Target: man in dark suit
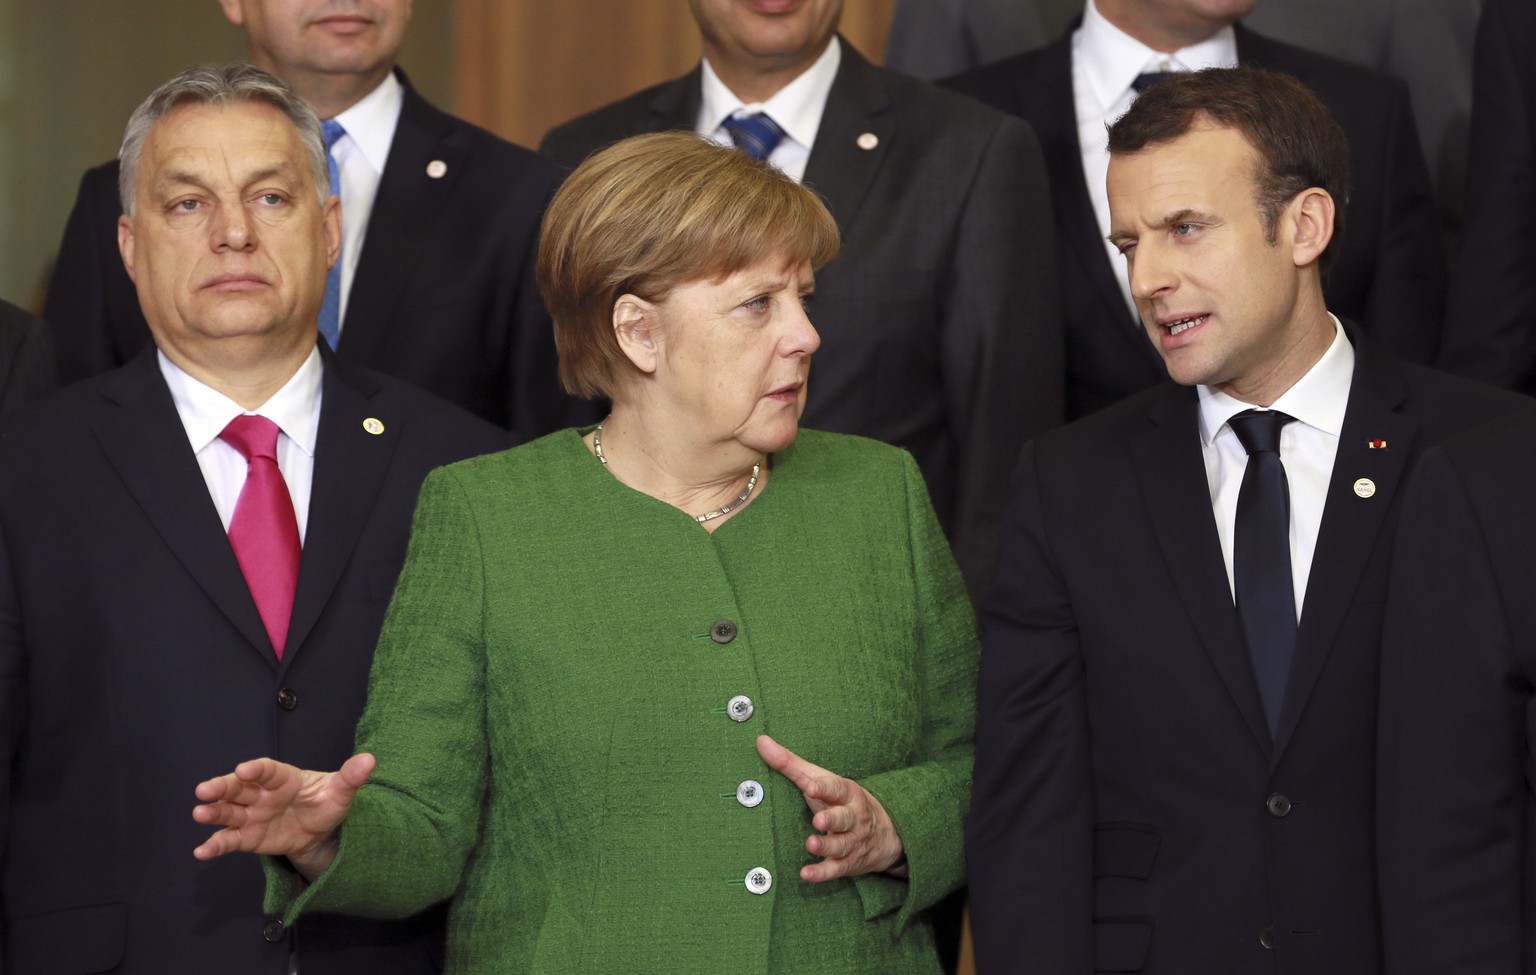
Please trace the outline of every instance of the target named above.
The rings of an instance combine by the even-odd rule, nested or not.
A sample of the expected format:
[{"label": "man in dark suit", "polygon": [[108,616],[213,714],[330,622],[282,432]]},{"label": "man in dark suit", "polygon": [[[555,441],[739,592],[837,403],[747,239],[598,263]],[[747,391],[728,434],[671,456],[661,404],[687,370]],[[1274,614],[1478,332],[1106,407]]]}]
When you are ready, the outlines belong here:
[{"label": "man in dark suit", "polygon": [[[589,417],[592,409],[564,395],[558,386],[551,326],[533,278],[539,220],[561,173],[544,159],[431,107],[393,66],[410,13],[411,0],[381,0],[339,5],[312,0],[220,0],[228,19],[246,30],[252,63],[281,77],[310,101],[322,118],[343,127],[329,147],[343,208],[344,240],[341,260],[322,310],[322,330],[342,357],[412,383],[529,438]],[[117,257],[118,166],[111,162],[86,173],[65,233],[44,313],[56,331],[61,376],[66,382],[122,365],[150,340],[134,292]]]},{"label": "man in dark suit", "polygon": [[819,274],[812,318],[821,336],[803,422],[810,427],[868,436],[904,447],[915,456],[971,591],[980,594],[990,577],[998,519],[1012,461],[1024,440],[1062,420],[1062,341],[1050,235],[1040,231],[1050,220],[1039,148],[1027,125],[922,82],[873,66],[836,34],[841,0],[809,0],[779,13],[765,12],[745,0],[689,0],[703,38],[705,62],[688,74],[557,127],[546,136],[542,151],[572,167],[598,148],[633,134],[683,128],[730,145],[732,130],[763,113],[781,133],[766,158],[823,195],[844,238],[839,257]]},{"label": "man in dark suit", "polygon": [[58,384],[47,323],[10,304],[0,300],[0,417],[12,413],[51,390]]},{"label": "man in dark suit", "polygon": [[1453,440],[1424,457],[1403,505],[1383,642],[1378,808],[1379,854],[1386,969],[1395,975],[1483,975],[1536,972],[1536,801],[1530,771],[1536,758],[1533,681],[1536,662],[1536,419],[1511,418]]},{"label": "man in dark suit", "polygon": [[1445,370],[1536,395],[1536,279],[1525,256],[1536,241],[1536,6],[1526,0],[1487,0],[1479,23],[1474,60],[1473,104],[1466,190],[1463,245],[1452,280],[1440,365]]},{"label": "man in dark suit", "polygon": [[1340,121],[1350,140],[1349,226],[1340,229],[1334,272],[1324,285],[1330,309],[1359,321],[1366,334],[1400,359],[1427,364],[1435,357],[1444,303],[1445,276],[1441,231],[1404,84],[1388,76],[1267,39],[1234,24],[1252,5],[1252,0],[1208,4],[1193,0],[1089,0],[1081,26],[1048,47],[1011,58],[948,82],[950,86],[1027,120],[1040,137],[1050,173],[1067,339],[1069,417],[1078,418],[1164,380],[1165,368],[1138,325],[1124,276],[1106,245],[1108,210],[1103,188],[1103,126],[1124,113],[1143,74],[1241,64],[1290,73],[1312,88]]},{"label": "man in dark suit", "polygon": [[387,924],[322,917],[293,933],[261,910],[263,879],[259,863],[199,863],[190,851],[207,836],[187,816],[194,784],[231,762],[275,751],[291,761],[335,764],[349,755],[375,643],[404,551],[417,490],[431,468],[506,445],[506,433],[413,387],[336,358],[317,341],[317,313],[341,236],[338,204],[328,191],[319,122],[304,101],[269,74],[241,64],[190,69],[152,94],[129,123],[122,157],[134,191],[118,229],[122,255],[155,341],[124,367],[76,384],[10,422],[0,435],[0,968],[10,975],[226,973],[233,975],[431,973],[440,915]]},{"label": "man in dark suit", "polygon": [[968,848],[977,957],[982,974],[1118,971],[1284,975],[1357,975],[1380,970],[1372,832],[1377,650],[1397,499],[1411,460],[1428,445],[1489,418],[1529,408],[1521,397],[1392,361],[1359,329],[1344,327],[1328,312],[1321,280],[1348,180],[1346,138],[1326,108],[1290,76],[1237,68],[1186,74],[1148,89],[1111,131],[1108,183],[1113,228],[1143,323],[1174,380],[1037,440],[1022,453],[1002,534],[997,582],[982,610],[985,641],[979,686],[977,754]]}]

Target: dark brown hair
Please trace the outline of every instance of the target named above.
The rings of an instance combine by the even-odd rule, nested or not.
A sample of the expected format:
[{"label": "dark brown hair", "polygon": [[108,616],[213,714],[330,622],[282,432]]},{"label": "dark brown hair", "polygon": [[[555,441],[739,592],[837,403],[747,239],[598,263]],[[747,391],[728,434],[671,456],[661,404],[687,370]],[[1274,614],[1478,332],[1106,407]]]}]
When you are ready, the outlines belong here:
[{"label": "dark brown hair", "polygon": [[610,396],[630,365],[613,333],[612,314],[616,300],[626,292],[651,301],[663,301],[673,287],[695,281],[722,279],[773,256],[795,266],[808,261],[818,270],[836,255],[840,242],[835,221],[818,197],[770,164],[686,132],[674,131],[631,137],[593,155],[574,171],[555,195],[544,217],[537,269],[538,284],[554,323],[561,383],[576,396]]},{"label": "dark brown hair", "polygon": [[1332,114],[1303,83],[1288,75],[1252,68],[1215,68],[1177,75],[1143,91],[1126,114],[1109,127],[1108,146],[1110,154],[1131,154],[1178,139],[1202,121],[1235,130],[1254,148],[1260,160],[1254,179],[1256,200],[1268,241],[1275,242],[1280,212],[1297,194],[1313,186],[1325,190],[1335,201],[1334,235],[1319,262],[1324,273],[1330,265],[1344,225],[1349,183],[1349,155],[1347,138]]}]

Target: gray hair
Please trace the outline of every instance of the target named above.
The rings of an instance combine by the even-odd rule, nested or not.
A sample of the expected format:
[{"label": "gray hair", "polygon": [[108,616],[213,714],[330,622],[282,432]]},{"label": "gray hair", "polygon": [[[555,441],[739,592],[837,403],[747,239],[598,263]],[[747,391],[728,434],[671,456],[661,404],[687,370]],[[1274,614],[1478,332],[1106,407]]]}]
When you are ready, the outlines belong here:
[{"label": "gray hair", "polygon": [[207,104],[221,106],[235,103],[258,102],[269,104],[281,111],[299,131],[322,203],[330,196],[329,167],[317,115],[306,101],[277,77],[248,63],[233,62],[225,65],[198,64],[186,69],[159,87],[133,112],[126,126],[119,156],[119,195],[124,214],[133,217],[138,173],[144,141],[153,125],[177,106],[185,104]]}]

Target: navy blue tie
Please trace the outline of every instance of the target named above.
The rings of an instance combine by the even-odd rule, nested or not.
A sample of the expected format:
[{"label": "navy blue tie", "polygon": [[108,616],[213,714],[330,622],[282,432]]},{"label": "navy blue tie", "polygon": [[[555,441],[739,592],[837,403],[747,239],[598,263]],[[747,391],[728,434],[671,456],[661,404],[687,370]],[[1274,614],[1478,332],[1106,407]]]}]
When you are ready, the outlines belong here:
[{"label": "navy blue tie", "polygon": [[1133,81],[1131,87],[1138,94],[1182,72],[1172,71],[1155,71],[1138,74]]},{"label": "navy blue tie", "polygon": [[[319,327],[321,334],[334,351],[339,341],[339,315],[342,261],[338,252],[337,262],[327,273],[325,292],[319,316]],[[331,154],[332,147],[345,133],[344,128],[335,120],[326,120],[321,123],[324,146],[330,179],[330,194],[340,196],[339,166]]]},{"label": "navy blue tie", "polygon": [[767,159],[785,136],[785,132],[766,113],[756,113],[748,116],[727,118],[723,123],[735,145],[757,159]]},{"label": "navy blue tie", "polygon": [[1252,658],[1261,698],[1272,735],[1277,731],[1296,639],[1295,597],[1289,546],[1290,524],[1288,480],[1279,452],[1280,429],[1295,418],[1277,411],[1246,410],[1232,417],[1228,422],[1249,455],[1238,497],[1234,537],[1234,584],[1237,614]]}]

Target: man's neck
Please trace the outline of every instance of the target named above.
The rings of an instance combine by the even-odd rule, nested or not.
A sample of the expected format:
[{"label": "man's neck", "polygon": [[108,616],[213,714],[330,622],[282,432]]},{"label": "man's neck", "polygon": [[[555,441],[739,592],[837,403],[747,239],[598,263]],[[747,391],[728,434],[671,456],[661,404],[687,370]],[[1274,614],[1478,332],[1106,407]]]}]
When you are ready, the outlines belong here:
[{"label": "man's neck", "polygon": [[365,75],[315,72],[290,69],[279,70],[278,66],[258,63],[257,66],[276,74],[308,101],[322,120],[332,119],[356,104],[378,87],[392,70],[392,66],[386,65],[374,72]]},{"label": "man's neck", "polygon": [[1109,23],[1144,45],[1162,54],[1171,54],[1207,40],[1226,24],[1197,19],[1180,20],[1160,17],[1149,12],[1141,0],[1096,0],[1096,9]]},{"label": "man's neck", "polygon": [[731,59],[706,42],[704,53],[717,77],[743,104],[758,104],[768,100],[810,68],[826,50],[826,44],[808,55],[788,60]]},{"label": "man's neck", "polygon": [[272,351],[269,343],[239,342],[218,349],[211,355],[204,354],[193,356],[169,343],[160,347],[162,353],[176,366],[192,378],[217,391],[247,410],[256,410],[287,384],[305,362],[314,346],[314,338],[299,342],[280,352]]}]

